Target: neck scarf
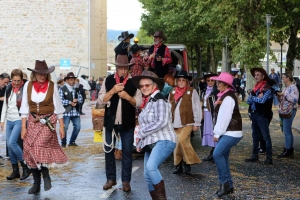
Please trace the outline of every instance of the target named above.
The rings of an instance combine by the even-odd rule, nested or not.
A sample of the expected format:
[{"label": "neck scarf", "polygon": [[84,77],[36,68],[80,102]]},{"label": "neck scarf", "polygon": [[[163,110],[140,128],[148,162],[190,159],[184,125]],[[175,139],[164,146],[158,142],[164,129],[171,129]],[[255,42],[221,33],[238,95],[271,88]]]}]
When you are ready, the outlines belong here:
[{"label": "neck scarf", "polygon": [[[116,83],[119,84],[120,82],[120,78],[118,74],[116,72],[115,75]],[[128,79],[128,74],[124,79],[122,83],[123,83],[123,85],[124,87]]]},{"label": "neck scarf", "polygon": [[175,90],[175,92],[174,96],[175,102],[179,102],[178,101],[180,98],[180,96],[181,98],[187,89],[187,86],[183,88],[179,88],[178,85]]},{"label": "neck scarf", "polygon": [[33,83],[32,83],[34,87],[34,89],[37,93],[42,92],[40,93],[45,93],[47,91],[48,87],[48,82],[50,81],[46,80],[45,82],[41,83],[37,81],[33,81]]},{"label": "neck scarf", "polygon": [[157,92],[158,88],[154,88],[154,89],[151,94],[147,96],[143,96],[142,99],[142,105],[141,103],[140,109],[143,109],[145,107],[149,100],[152,93],[153,94],[156,90]]},{"label": "neck scarf", "polygon": [[211,93],[213,89],[213,86],[207,86],[206,92],[205,95],[205,99],[207,99],[207,98]]},{"label": "neck scarf", "polygon": [[266,81],[262,80],[264,81],[262,81],[258,83],[254,86],[253,90],[255,93],[259,90],[261,92],[266,83]]},{"label": "neck scarf", "polygon": [[15,87],[14,81],[13,83],[12,81],[13,92],[16,93],[17,93],[22,86],[23,86],[24,82],[23,79],[21,83],[18,87]]},{"label": "neck scarf", "polygon": [[219,92],[217,95],[218,98],[216,102],[215,101],[215,105],[220,104],[220,100],[223,95],[229,91],[233,91],[233,89],[231,88],[229,88],[223,91],[224,92]]}]

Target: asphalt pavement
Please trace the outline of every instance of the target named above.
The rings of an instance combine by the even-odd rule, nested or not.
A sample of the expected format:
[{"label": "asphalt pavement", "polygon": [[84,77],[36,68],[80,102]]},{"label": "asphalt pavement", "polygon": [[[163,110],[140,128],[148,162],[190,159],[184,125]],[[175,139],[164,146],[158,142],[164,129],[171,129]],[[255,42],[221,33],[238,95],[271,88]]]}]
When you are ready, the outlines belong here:
[{"label": "asphalt pavement", "polygon": [[[141,200],[151,199],[143,176],[143,156],[140,154],[134,154],[133,168],[131,186],[133,191],[126,193],[121,190],[122,184],[120,180],[120,175],[121,161],[117,159],[117,185],[107,191],[102,190],[102,185],[106,182],[104,156],[101,143],[95,143],[93,140],[94,133],[92,129],[91,109],[96,102],[87,102],[84,107],[84,111],[86,115],[81,116],[82,128],[77,140],[79,147],[69,147],[64,150],[68,156],[70,164],[66,167],[57,169],[51,169],[50,173],[52,180],[52,189],[48,191],[44,191],[42,182],[40,195],[32,195],[28,194],[28,190],[32,185],[33,181],[32,176],[23,181],[17,180],[9,181],[4,178],[12,172],[9,160],[4,160],[4,166],[0,168],[0,199],[51,200],[88,200],[101,199],[120,200],[124,199]],[[234,184],[234,194],[226,196],[222,199],[300,199],[300,152],[299,111],[294,121],[294,142],[295,154],[294,158],[279,159],[275,156],[280,154],[284,145],[284,138],[278,120],[276,120],[276,108],[274,108],[274,120],[272,120],[270,127],[273,146],[274,160],[274,166],[265,166],[258,163],[245,163],[244,159],[251,156],[252,148],[251,123],[248,118],[246,109],[242,107],[243,125],[243,138],[237,146],[233,147],[230,156],[230,166]],[[217,170],[215,164],[211,162],[203,162],[200,164],[192,166],[192,176],[172,174],[173,168],[173,156],[170,156],[163,164],[160,169],[165,182],[166,190],[168,199],[181,200],[208,199],[218,199],[215,193],[219,186],[217,175]],[[210,151],[210,147],[202,147],[200,133],[196,132],[194,137],[191,140],[196,152],[200,158],[206,157]],[[5,156],[5,141],[0,141],[0,154]],[[68,131],[68,138],[70,138],[72,127],[71,125]],[[265,155],[260,155],[260,161],[265,160]]]}]

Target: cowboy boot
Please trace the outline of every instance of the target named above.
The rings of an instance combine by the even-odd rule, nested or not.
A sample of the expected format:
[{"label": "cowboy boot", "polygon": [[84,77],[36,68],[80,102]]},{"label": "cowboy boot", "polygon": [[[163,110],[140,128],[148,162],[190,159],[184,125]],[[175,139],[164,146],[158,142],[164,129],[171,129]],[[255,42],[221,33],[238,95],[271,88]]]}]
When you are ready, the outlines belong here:
[{"label": "cowboy boot", "polygon": [[20,178],[20,180],[24,180],[29,177],[29,176],[31,173],[31,171],[28,167],[24,162],[25,161],[21,161],[20,163],[23,169],[23,174]]},{"label": "cowboy boot", "polygon": [[157,200],[157,197],[156,192],[154,189],[153,191],[149,191],[150,195],[152,199],[153,200]]},{"label": "cowboy boot", "polygon": [[38,194],[40,192],[41,176],[41,171],[37,169],[31,169],[32,174],[33,176],[34,182],[33,186],[29,189],[28,193],[31,194]]},{"label": "cowboy boot", "polygon": [[6,176],[7,180],[12,180],[16,178],[20,178],[20,176],[18,164],[12,164],[13,171],[11,175],[7,177]]},{"label": "cowboy boot", "polygon": [[173,173],[174,174],[179,174],[183,172],[182,164],[182,160],[178,165],[176,165],[174,170]]},{"label": "cowboy boot", "polygon": [[191,173],[191,165],[190,164],[186,164],[186,162],[183,162],[183,171],[185,175],[191,175],[190,171]]},{"label": "cowboy boot", "polygon": [[43,174],[44,186],[44,190],[46,191],[50,190],[52,186],[51,183],[51,179],[50,177],[48,168],[44,167],[42,167],[41,170],[42,176]]},{"label": "cowboy boot", "polygon": [[154,186],[157,197],[157,200],[167,200],[166,195],[165,189],[164,182],[162,179],[158,184],[154,185],[152,186]]},{"label": "cowboy boot", "polygon": [[251,158],[245,159],[245,162],[258,162],[259,160],[259,158],[257,154],[253,154]]},{"label": "cowboy boot", "polygon": [[220,191],[217,192],[218,197],[223,197],[221,196],[229,194],[233,193],[233,188],[230,188],[229,183],[227,182],[224,184],[220,184]]},{"label": "cowboy boot", "polygon": [[210,152],[210,153],[207,157],[202,160],[204,161],[213,161],[214,160],[213,155],[213,154],[215,147],[213,147]]}]

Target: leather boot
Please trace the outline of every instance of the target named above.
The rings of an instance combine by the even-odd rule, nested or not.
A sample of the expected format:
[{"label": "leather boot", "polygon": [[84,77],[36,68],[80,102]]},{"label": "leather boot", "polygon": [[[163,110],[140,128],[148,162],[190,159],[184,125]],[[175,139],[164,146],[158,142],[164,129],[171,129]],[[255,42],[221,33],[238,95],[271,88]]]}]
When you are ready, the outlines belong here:
[{"label": "leather boot", "polygon": [[191,165],[189,164],[185,164],[187,163],[183,162],[183,170],[184,174],[189,175],[191,175],[190,171],[191,173]]},{"label": "leather boot", "polygon": [[20,176],[18,164],[12,164],[13,171],[11,175],[7,177],[6,176],[7,180],[12,180],[16,178],[20,178]]},{"label": "leather boot", "polygon": [[43,174],[44,186],[44,190],[46,191],[50,190],[52,186],[51,183],[51,179],[50,177],[48,168],[44,167],[42,167],[41,170],[42,176]]},{"label": "leather boot", "polygon": [[182,162],[182,161],[177,165],[176,165],[174,170],[173,173],[174,174],[178,174],[183,173]]},{"label": "leather boot", "polygon": [[283,152],[276,157],[279,158],[283,158],[292,156],[292,152],[291,149],[288,149],[284,148]]},{"label": "leather boot", "polygon": [[31,169],[31,171],[33,175],[34,182],[33,187],[30,188],[28,192],[30,194],[38,194],[40,192],[41,176],[41,171],[37,169]]},{"label": "leather boot", "polygon": [[254,154],[253,154],[251,158],[245,159],[245,162],[258,162],[259,160],[259,159],[258,155]]},{"label": "leather boot", "polygon": [[265,161],[261,163],[264,165],[273,165],[272,157],[267,157]]},{"label": "leather boot", "polygon": [[107,180],[107,181],[103,186],[103,190],[107,190],[112,188],[113,185],[114,187],[117,183],[116,180]]},{"label": "leather boot", "polygon": [[294,148],[291,148],[290,151],[290,152],[293,157],[294,153]]},{"label": "leather boot", "polygon": [[164,182],[162,179],[158,184],[154,185],[152,186],[154,186],[157,197],[157,200],[167,200],[166,195],[165,189]]},{"label": "leather boot", "polygon": [[213,161],[214,160],[213,155],[214,149],[216,148],[213,147],[210,152],[210,153],[207,157],[202,160],[204,161]]},{"label": "leather boot", "polygon": [[150,195],[152,199],[153,200],[157,200],[157,196],[155,190],[151,191],[149,191]]},{"label": "leather boot", "polygon": [[233,193],[233,188],[230,188],[229,183],[227,182],[224,184],[220,184],[220,189],[217,193],[218,197],[223,197],[221,196],[229,194]]},{"label": "leather boot", "polygon": [[23,169],[23,173],[21,177],[20,176],[20,180],[24,180],[30,176],[31,172],[31,171],[28,167],[24,162],[25,161],[21,161],[20,163]]}]

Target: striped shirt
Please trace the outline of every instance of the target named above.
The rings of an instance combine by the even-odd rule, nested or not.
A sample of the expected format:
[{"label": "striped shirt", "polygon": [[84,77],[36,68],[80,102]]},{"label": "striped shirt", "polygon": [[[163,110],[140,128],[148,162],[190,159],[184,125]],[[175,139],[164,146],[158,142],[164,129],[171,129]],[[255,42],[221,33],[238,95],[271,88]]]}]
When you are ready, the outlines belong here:
[{"label": "striped shirt", "polygon": [[152,101],[152,98],[160,91],[158,90],[152,94],[150,99],[146,106],[139,115],[138,119],[140,128],[139,133],[138,131],[137,136],[140,140],[137,146],[142,148],[147,145],[155,143],[161,140],[167,140],[172,141],[176,143],[176,134],[174,131],[172,124],[172,115],[170,110],[171,108],[171,104],[167,102],[162,99],[156,101]]}]

